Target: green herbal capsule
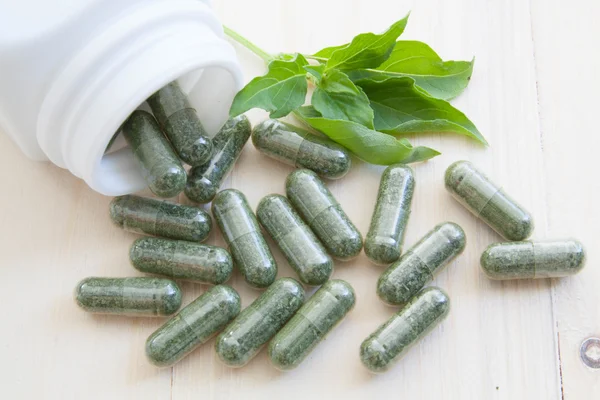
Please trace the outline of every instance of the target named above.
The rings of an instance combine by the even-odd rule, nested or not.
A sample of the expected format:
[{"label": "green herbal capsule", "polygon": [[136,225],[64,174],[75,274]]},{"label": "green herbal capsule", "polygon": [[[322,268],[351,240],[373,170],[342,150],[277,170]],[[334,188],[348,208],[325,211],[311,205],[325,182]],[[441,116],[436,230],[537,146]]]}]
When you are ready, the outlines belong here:
[{"label": "green herbal capsule", "polygon": [[563,241],[537,242],[526,241],[522,242],[515,242],[491,244],[481,256],[481,265],[488,278],[499,280],[537,278],[550,278],[563,277],[576,274],[585,266],[585,252],[582,244],[574,240],[565,240]]},{"label": "green herbal capsule", "polygon": [[259,151],[273,158],[292,166],[311,169],[324,178],[333,179],[342,178],[351,168],[351,159],[349,153],[341,146],[327,138],[314,135],[307,131],[292,125],[286,124],[277,120],[272,119],[263,122],[256,126],[252,133],[252,142]]},{"label": "green herbal capsule", "polygon": [[275,194],[264,197],[257,206],[257,217],[261,224],[277,244],[292,267],[296,272],[302,282],[308,285],[320,285],[328,280],[333,270],[333,262],[316,236],[293,209],[287,198]]},{"label": "green herbal capsule", "polygon": [[241,367],[250,361],[261,349],[283,326],[303,304],[305,292],[300,283],[291,278],[282,278],[277,280],[259,297],[249,306],[242,311],[239,315],[218,337],[216,343],[216,351],[221,360],[226,364],[233,367]]},{"label": "green herbal capsule", "polygon": [[371,371],[377,373],[386,371],[406,353],[408,349],[428,333],[447,316],[450,308],[449,298],[440,288],[430,287],[423,290],[395,315],[383,324],[362,343],[360,349],[360,357],[363,365]]},{"label": "green herbal capsule", "polygon": [[226,282],[232,274],[233,264],[231,257],[225,249],[213,246],[184,241],[148,237],[136,240],[130,250],[130,261],[135,268],[142,272],[168,276],[178,279],[194,281],[216,285]]},{"label": "green herbal capsule", "polygon": [[213,214],[228,246],[235,264],[249,285],[258,288],[264,288],[272,284],[277,274],[277,265],[263,236],[255,216],[250,207],[245,196],[236,189],[228,189],[218,193],[212,204]]},{"label": "green herbal capsule", "polygon": [[78,283],[75,293],[75,299],[78,305],[86,311],[94,313],[116,314],[136,316],[167,316],[176,312],[181,305],[182,297],[181,290],[175,282],[167,279],[143,277],[119,278],[109,278],[89,277]]},{"label": "green herbal capsule", "polygon": [[207,162],[211,156],[213,149],[212,144],[199,120],[195,109],[191,106],[187,97],[182,91],[178,83],[174,81],[153,94],[147,101],[153,113],[177,152],[180,158],[188,164],[194,166],[201,165]]},{"label": "green herbal capsule", "polygon": [[289,174],[286,181],[286,194],[292,204],[323,244],[329,253],[334,257],[341,260],[350,260],[359,254],[362,248],[362,236],[325,185],[312,170],[300,169]]},{"label": "green herbal capsule", "polygon": [[182,359],[195,349],[209,340],[212,336],[220,331],[240,313],[241,301],[237,292],[229,286],[219,285],[212,288],[185,307],[176,315],[154,332],[146,341],[146,355],[151,363],[160,367],[170,366]]},{"label": "green herbal capsule", "polygon": [[199,203],[207,203],[212,201],[225,178],[234,165],[244,146],[250,136],[251,130],[251,126],[249,121],[246,116],[242,115],[228,121],[212,140],[214,148],[213,154],[210,160],[205,164],[192,168],[190,172],[185,190],[186,196],[192,200]]},{"label": "green herbal capsule", "polygon": [[269,344],[269,356],[274,366],[281,370],[289,370],[297,367],[318,344],[345,316],[353,307],[355,303],[355,296],[353,288],[346,282],[342,280],[330,280],[321,287],[300,309]]},{"label": "green herbal capsule", "polygon": [[378,195],[369,230],[365,242],[365,253],[372,261],[378,264],[388,264],[397,260],[401,255],[406,226],[410,215],[415,182],[412,169],[406,165],[396,164],[385,169],[381,178]]},{"label": "green herbal capsule", "polygon": [[177,156],[164,136],[154,118],[151,114],[137,109],[124,123],[122,129],[123,134],[141,168],[142,175],[153,193],[160,197],[174,197],[184,189],[187,177],[186,172]]},{"label": "green herbal capsule", "polygon": [[206,239],[210,231],[212,223],[210,215],[199,208],[131,195],[115,197],[110,204],[110,216],[114,223],[127,231],[175,239],[199,242]]},{"label": "green herbal capsule", "polygon": [[453,223],[447,222],[438,225],[404,254],[400,259],[383,272],[378,281],[377,288],[377,294],[384,302],[396,305],[406,303],[434,277],[434,275],[464,250],[466,243],[465,234],[461,227]]},{"label": "green herbal capsule", "polygon": [[490,181],[484,174],[479,171],[469,161],[458,161],[449,166],[445,175],[445,186],[450,193],[473,214],[481,219],[506,239],[514,241],[524,240],[531,235],[534,225],[531,215],[512,199],[499,187]]}]

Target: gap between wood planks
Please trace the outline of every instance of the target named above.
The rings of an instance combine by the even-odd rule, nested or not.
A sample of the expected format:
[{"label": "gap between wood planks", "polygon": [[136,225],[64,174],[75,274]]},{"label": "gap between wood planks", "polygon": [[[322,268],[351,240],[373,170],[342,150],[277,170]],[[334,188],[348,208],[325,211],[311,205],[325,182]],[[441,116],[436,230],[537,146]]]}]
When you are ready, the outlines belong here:
[{"label": "gap between wood planks", "polygon": [[172,366],[170,367],[171,371],[170,388],[170,400],[173,400],[173,395],[174,377],[174,366]]},{"label": "gap between wood planks", "polygon": [[[536,56],[536,47],[534,35],[534,25],[532,13],[532,0],[528,0],[529,15],[533,65],[534,69],[535,86],[538,138],[539,138],[542,163],[543,185],[543,191],[544,211],[543,215],[545,220],[545,236],[547,236],[549,227],[548,206],[547,196],[548,196],[547,186],[546,163],[546,158],[544,150],[544,133],[542,125],[539,84],[538,79],[538,66]],[[553,336],[555,344],[555,359],[558,369],[558,389],[561,399],[565,400],[563,378],[562,363],[560,345],[560,335],[558,325],[558,321],[556,318],[556,293],[554,284],[555,279],[550,279],[550,293],[552,320]]]}]

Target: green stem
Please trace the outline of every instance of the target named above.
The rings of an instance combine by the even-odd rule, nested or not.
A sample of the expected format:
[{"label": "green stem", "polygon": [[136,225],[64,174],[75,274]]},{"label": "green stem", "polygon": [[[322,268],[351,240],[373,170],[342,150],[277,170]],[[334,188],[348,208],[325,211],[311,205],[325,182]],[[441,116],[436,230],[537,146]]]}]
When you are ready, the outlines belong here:
[{"label": "green stem", "polygon": [[263,50],[259,47],[241,35],[226,26],[223,26],[224,32],[230,37],[251,51],[264,60],[267,64],[275,59],[272,55]]},{"label": "green stem", "polygon": [[296,110],[292,112],[292,115],[301,123],[306,127],[310,127],[310,126],[307,122],[297,110]]},{"label": "green stem", "polygon": [[317,86],[317,84],[316,77],[309,73],[308,74],[307,72],[306,77],[309,83],[315,86]]},{"label": "green stem", "polygon": [[327,62],[328,60],[328,58],[320,57],[312,55],[304,55],[305,58],[315,60],[322,62]]}]

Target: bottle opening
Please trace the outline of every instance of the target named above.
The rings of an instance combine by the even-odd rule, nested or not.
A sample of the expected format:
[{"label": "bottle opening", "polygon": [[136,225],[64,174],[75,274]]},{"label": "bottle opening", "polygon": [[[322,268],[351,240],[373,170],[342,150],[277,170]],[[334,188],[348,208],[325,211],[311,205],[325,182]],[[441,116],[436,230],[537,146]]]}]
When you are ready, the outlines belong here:
[{"label": "bottle opening", "polygon": [[[233,98],[237,92],[239,84],[230,71],[219,67],[208,67],[189,72],[177,79],[196,111],[206,131],[211,137],[215,135],[228,118],[229,108]],[[116,133],[109,135],[108,142],[93,175],[93,180],[102,193],[116,195],[130,193],[144,189],[146,184],[141,175],[139,166],[121,133],[121,125],[128,116],[136,108],[132,108],[124,120],[117,120],[118,127]],[[152,112],[145,102],[136,107],[145,111]]]},{"label": "bottle opening", "polygon": [[110,26],[70,60],[52,86],[44,102],[38,121],[38,142],[51,161],[85,180],[91,188],[105,195],[119,195],[135,192],[145,187],[140,170],[129,148],[125,147],[123,138],[115,137],[122,124],[135,109],[143,105],[147,98],[161,88],[176,79],[187,93],[208,133],[213,135],[227,118],[230,105],[237,91],[242,85],[241,70],[232,46],[225,41],[219,24],[211,10],[200,1],[181,1],[143,3],[139,9]]}]

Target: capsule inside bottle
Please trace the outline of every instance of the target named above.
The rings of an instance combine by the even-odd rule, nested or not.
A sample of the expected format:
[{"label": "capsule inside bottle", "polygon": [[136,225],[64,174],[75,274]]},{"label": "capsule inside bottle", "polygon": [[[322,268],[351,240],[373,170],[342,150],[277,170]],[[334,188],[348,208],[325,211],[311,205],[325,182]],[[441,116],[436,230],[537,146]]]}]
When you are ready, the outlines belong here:
[{"label": "capsule inside bottle", "polygon": [[243,115],[229,120],[217,134],[213,139],[213,154],[209,161],[199,166],[193,167],[190,171],[185,189],[185,193],[188,198],[195,202],[202,203],[207,203],[213,200],[223,181],[229,172],[233,167],[245,144],[250,137],[251,127],[250,123],[247,117]]},{"label": "capsule inside bottle", "polygon": [[185,187],[187,176],[186,172],[171,146],[161,131],[153,116],[145,111],[135,110],[125,122],[122,129],[123,135],[130,147],[134,156],[141,168],[142,175],[153,193],[160,197],[166,198],[173,197],[180,193]]},{"label": "capsule inside bottle", "polygon": [[173,81],[153,94],[147,101],[158,122],[173,145],[179,157],[188,164],[194,166],[201,165],[208,161],[212,155],[213,147],[211,140],[208,137],[198,117],[195,109],[191,106],[187,97],[180,87],[177,81]]}]

